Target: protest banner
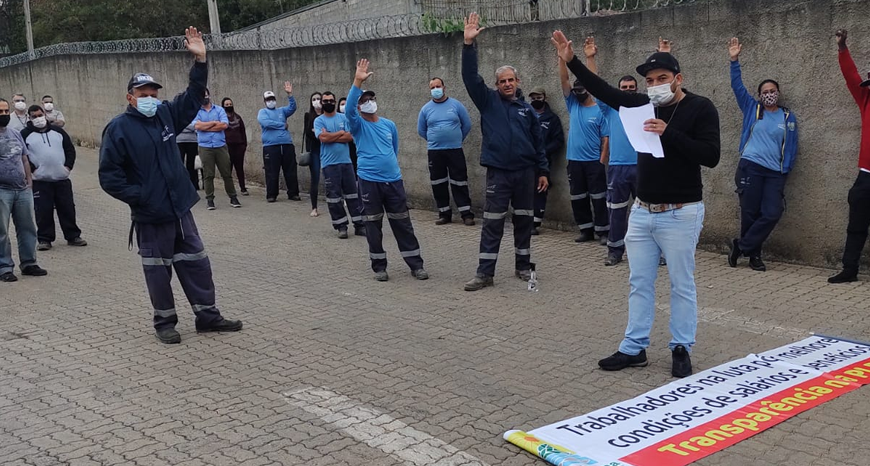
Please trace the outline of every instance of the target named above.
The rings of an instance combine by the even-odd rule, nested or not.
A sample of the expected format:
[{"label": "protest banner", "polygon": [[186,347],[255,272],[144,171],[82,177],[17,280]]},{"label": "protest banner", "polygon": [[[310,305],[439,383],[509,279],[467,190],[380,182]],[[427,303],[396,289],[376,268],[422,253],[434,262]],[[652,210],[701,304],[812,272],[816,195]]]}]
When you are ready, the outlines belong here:
[{"label": "protest banner", "polygon": [[726,363],[645,393],[635,398],[589,413],[526,432],[514,430],[505,433],[504,439],[555,465],[564,466],[590,465],[611,466],[683,466],[730,446],[823,403],[870,383],[870,344],[817,335],[795,343]]}]

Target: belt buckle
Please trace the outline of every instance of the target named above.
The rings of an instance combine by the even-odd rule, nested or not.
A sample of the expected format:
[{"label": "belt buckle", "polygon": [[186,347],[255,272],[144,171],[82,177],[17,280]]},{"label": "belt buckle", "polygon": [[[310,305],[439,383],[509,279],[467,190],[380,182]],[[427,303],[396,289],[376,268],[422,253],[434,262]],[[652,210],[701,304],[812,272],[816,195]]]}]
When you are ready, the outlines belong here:
[{"label": "belt buckle", "polygon": [[667,209],[667,204],[650,204],[649,207],[650,212],[657,213],[661,213],[666,211]]}]

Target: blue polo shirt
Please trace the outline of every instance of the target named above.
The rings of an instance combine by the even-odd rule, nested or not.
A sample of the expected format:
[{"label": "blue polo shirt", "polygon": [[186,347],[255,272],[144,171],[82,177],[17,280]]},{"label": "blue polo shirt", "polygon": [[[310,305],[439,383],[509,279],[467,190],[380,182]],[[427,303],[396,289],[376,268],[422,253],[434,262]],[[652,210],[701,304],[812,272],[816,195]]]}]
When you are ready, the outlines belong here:
[{"label": "blue polo shirt", "polygon": [[[351,164],[348,143],[327,143],[321,142],[320,150],[321,166],[326,167],[331,165],[344,164]],[[323,131],[330,133],[335,133],[341,131],[346,131],[350,133],[346,116],[337,112],[334,116],[328,116],[324,114],[317,117],[314,122],[314,134],[318,139]]]},{"label": "blue polo shirt", "polygon": [[366,181],[387,183],[401,180],[401,173],[397,157],[399,146],[398,132],[395,124],[390,120],[380,117],[376,123],[365,120],[361,117],[357,108],[363,90],[354,85],[348,93],[346,108],[346,116],[348,120],[350,131],[355,141],[357,149],[357,157],[358,177]]},{"label": "blue polo shirt", "polygon": [[569,135],[566,156],[569,161],[599,161],[601,154],[601,138],[607,136],[607,130],[605,120],[597,104],[590,107],[583,106],[574,95],[570,94],[565,99],[570,117]]},{"label": "blue polo shirt", "polygon": [[785,114],[782,108],[778,108],[775,112],[764,110],[763,118],[756,122],[741,157],[774,171],[780,172],[784,138],[786,134],[786,125]]},{"label": "blue polo shirt", "polygon": [[418,118],[418,134],[427,141],[427,149],[432,150],[461,149],[463,141],[470,131],[472,124],[467,110],[457,99],[449,98],[443,102],[436,102],[431,100],[421,108]]},{"label": "blue polo shirt", "polygon": [[[197,141],[199,146],[207,148],[218,148],[226,145],[226,140],[224,131],[201,131],[197,130]],[[219,121],[226,124],[230,124],[225,110],[220,106],[212,104],[211,110],[206,110],[203,106],[199,111],[194,121],[194,125],[198,122],[204,122]]]},{"label": "blue polo shirt", "polygon": [[637,153],[631,144],[626,134],[620,118],[618,110],[611,107],[599,101],[598,105],[604,117],[608,132],[610,154],[609,159],[609,165],[637,165]]}]

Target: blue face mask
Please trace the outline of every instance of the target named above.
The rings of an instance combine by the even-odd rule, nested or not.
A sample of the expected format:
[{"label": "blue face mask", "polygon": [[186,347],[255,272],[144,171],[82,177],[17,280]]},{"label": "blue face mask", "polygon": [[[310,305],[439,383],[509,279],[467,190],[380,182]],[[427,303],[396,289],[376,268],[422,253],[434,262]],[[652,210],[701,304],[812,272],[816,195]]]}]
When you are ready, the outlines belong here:
[{"label": "blue face mask", "polygon": [[437,100],[442,98],[444,94],[443,88],[434,88],[430,90],[430,91],[432,98]]},{"label": "blue face mask", "polygon": [[145,116],[150,118],[156,114],[157,108],[160,102],[159,99],[152,97],[141,97],[137,99],[137,110]]}]

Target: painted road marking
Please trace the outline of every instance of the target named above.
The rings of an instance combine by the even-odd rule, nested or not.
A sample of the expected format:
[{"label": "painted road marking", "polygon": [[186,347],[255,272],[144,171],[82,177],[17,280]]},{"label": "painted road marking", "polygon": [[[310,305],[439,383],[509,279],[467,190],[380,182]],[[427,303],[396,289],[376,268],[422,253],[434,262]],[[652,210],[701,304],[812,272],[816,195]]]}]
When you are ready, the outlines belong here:
[{"label": "painted road marking", "polygon": [[322,420],[338,428],[358,441],[405,461],[408,464],[422,466],[489,466],[485,462],[446,443],[393,418],[388,415],[349,398],[324,388],[311,387],[283,393],[290,404],[317,416]]}]

